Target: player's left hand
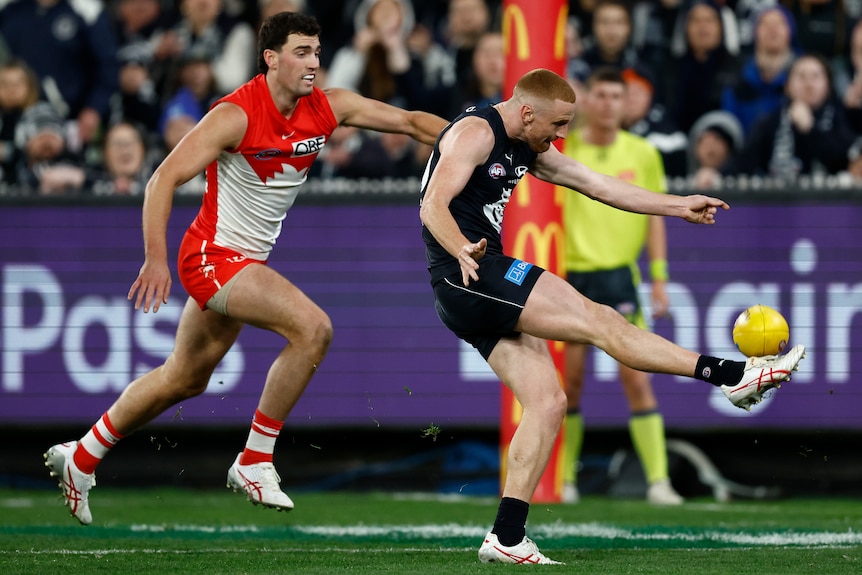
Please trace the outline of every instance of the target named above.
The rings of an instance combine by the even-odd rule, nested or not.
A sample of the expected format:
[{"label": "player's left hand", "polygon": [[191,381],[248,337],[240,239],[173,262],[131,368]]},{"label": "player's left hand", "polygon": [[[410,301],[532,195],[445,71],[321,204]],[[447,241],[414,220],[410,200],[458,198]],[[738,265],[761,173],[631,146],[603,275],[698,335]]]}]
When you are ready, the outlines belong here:
[{"label": "player's left hand", "polygon": [[466,244],[462,246],[458,254],[458,260],[461,268],[463,285],[468,287],[470,279],[478,281],[478,276],[477,271],[479,267],[478,260],[485,255],[487,244],[487,240],[484,237],[477,242],[470,244]]},{"label": "player's left hand", "polygon": [[686,221],[693,223],[710,224],[715,224],[715,215],[719,208],[726,210],[730,209],[729,205],[722,200],[712,197],[700,195],[691,195],[685,197],[687,210],[683,217]]}]

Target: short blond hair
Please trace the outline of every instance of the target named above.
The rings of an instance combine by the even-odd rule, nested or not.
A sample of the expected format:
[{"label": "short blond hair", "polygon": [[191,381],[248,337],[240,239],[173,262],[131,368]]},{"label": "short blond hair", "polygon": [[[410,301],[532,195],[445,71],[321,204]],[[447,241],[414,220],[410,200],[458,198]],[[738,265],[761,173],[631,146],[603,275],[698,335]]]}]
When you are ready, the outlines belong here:
[{"label": "short blond hair", "polygon": [[519,99],[526,97],[542,98],[549,100],[559,100],[575,104],[576,98],[574,90],[564,78],[550,70],[540,68],[531,71],[523,75],[514,88],[513,95]]}]

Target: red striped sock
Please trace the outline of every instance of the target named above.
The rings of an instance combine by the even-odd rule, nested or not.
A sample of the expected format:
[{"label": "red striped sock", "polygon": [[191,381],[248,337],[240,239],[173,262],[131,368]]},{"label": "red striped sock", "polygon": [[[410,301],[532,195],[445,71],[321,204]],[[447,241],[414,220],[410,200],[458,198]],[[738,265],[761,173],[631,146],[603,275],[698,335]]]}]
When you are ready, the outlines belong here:
[{"label": "red striped sock", "polygon": [[283,422],[275,420],[256,410],[247,442],[239,461],[240,465],[247,465],[266,462],[272,462],[276,440],[283,426]]},{"label": "red striped sock", "polygon": [[98,465],[112,447],[125,437],[117,432],[110,420],[106,412],[91,428],[87,434],[80,440],[73,457],[75,465],[81,471],[88,474],[93,473]]}]

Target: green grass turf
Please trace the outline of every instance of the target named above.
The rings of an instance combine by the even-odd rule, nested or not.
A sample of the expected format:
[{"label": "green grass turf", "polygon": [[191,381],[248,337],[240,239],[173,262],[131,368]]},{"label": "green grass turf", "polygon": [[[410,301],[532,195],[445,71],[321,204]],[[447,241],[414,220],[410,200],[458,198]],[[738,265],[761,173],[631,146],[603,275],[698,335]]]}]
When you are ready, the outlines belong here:
[{"label": "green grass turf", "polygon": [[527,532],[547,555],[568,565],[525,567],[479,564],[475,551],[496,514],[495,498],[447,498],[423,495],[335,493],[293,493],[298,509],[286,514],[256,507],[229,491],[200,491],[187,489],[117,490],[100,486],[91,492],[94,523],[84,528],[68,515],[56,491],[0,490],[0,575],[57,573],[104,574],[342,574],[412,573],[437,575],[502,572],[511,569],[537,569],[565,573],[693,575],[839,574],[862,573],[862,501],[847,499],[715,502],[703,498],[676,508],[657,508],[640,501],[589,497],[576,506],[533,504]]}]

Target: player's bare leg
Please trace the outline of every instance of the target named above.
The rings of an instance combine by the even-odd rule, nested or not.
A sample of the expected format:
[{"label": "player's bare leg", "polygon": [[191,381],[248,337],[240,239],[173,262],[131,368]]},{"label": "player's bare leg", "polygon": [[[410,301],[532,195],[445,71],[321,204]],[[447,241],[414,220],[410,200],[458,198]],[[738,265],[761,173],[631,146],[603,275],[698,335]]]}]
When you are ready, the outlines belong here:
[{"label": "player's bare leg", "polygon": [[489,364],[504,384],[510,388],[523,408],[523,415],[509,446],[506,475],[503,496],[516,498],[529,502],[545,468],[565,413],[566,397],[559,383],[555,366],[549,352],[546,341],[525,334],[516,339],[501,339],[489,357]]},{"label": "player's bare leg", "polygon": [[[203,392],[216,366],[234,342],[241,328],[240,323],[212,311],[202,311],[194,301],[189,299],[184,307],[177,330],[174,350],[163,364],[130,383],[97,425],[110,420],[112,431],[120,437],[127,435],[145,424],[178,402]],[[53,445],[45,454],[46,465],[54,476],[59,479],[65,502],[71,513],[84,525],[92,521],[88,497],[89,491],[95,484],[95,468],[99,460],[84,450],[89,467],[77,463],[81,443],[76,441]]]},{"label": "player's bare leg", "polygon": [[651,332],[637,328],[610,307],[595,303],[583,296],[562,278],[550,273],[542,273],[526,303],[516,329],[544,339],[587,344],[599,347],[619,362],[641,371],[692,376],[696,367],[699,354],[681,347]]},{"label": "player's bare leg", "polygon": [[296,403],[324,358],[332,338],[332,327],[328,316],[313,302],[289,281],[270,268],[256,265],[246,267],[231,289],[227,303],[227,314],[249,324],[276,332],[286,339],[287,343],[269,369],[245,448],[236,458],[227,473],[227,486],[246,495],[251,502],[280,510],[293,510],[294,502],[279,488],[280,478],[274,467],[272,458],[276,440],[283,422]]},{"label": "player's bare leg", "polygon": [[200,394],[205,390],[214,370],[236,340],[242,327],[240,322],[210,310],[202,310],[190,297],[184,307],[176,333],[174,349],[163,364],[132,382],[123,392],[107,412],[116,430],[126,436],[179,402]]},{"label": "player's bare leg", "polygon": [[229,315],[245,323],[277,333],[284,337],[288,342],[270,367],[258,407],[271,418],[281,420],[286,418],[322,362],[332,338],[332,324],[327,314],[291,282],[267,266],[253,265],[246,268],[230,292],[227,309]]},{"label": "player's bare leg", "polygon": [[702,355],[682,347],[652,332],[637,328],[610,307],[597,304],[584,297],[562,278],[550,273],[542,273],[527,301],[516,329],[545,339],[589,344],[600,348],[619,362],[639,371],[655,373],[665,373],[698,378],[720,386],[730,401],[739,407],[746,409],[761,400],[764,393],[788,380],[805,354],[805,346],[797,345],[783,355],[748,359],[745,363]]},{"label": "player's bare leg", "polygon": [[530,502],[547,464],[565,413],[566,399],[560,384],[546,341],[524,334],[516,339],[501,339],[487,361],[503,382],[511,389],[523,408],[522,417],[510,443],[506,463],[506,476],[500,505],[493,529],[487,534],[479,550],[479,557],[482,562],[526,563],[552,564],[556,562],[543,555],[524,532]]}]

